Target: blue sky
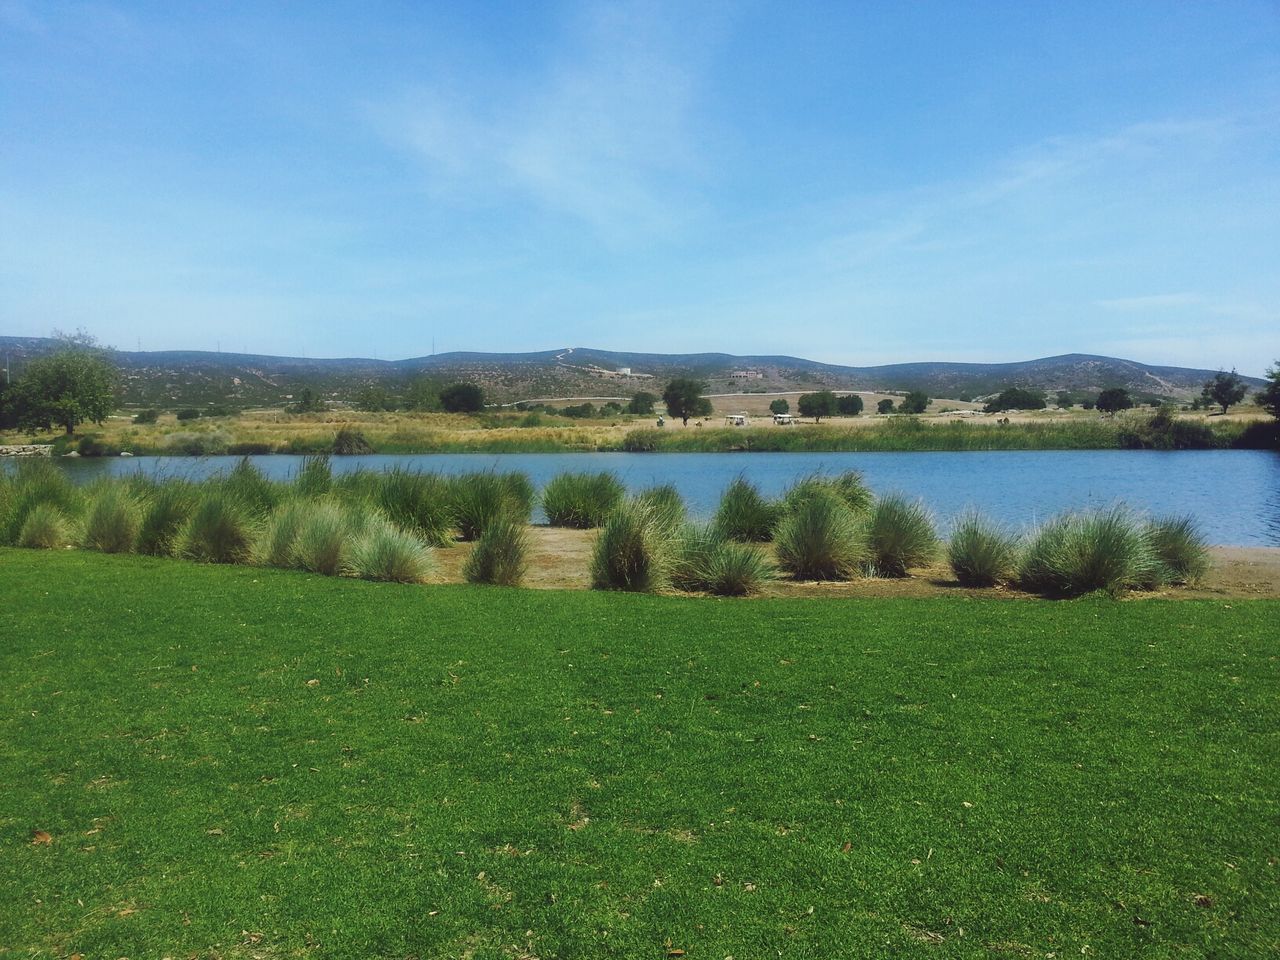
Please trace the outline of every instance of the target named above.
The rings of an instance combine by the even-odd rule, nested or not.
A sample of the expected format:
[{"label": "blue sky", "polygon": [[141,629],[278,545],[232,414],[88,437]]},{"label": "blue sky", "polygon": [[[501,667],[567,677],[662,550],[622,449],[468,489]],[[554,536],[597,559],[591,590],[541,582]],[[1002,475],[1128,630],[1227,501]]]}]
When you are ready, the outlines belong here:
[{"label": "blue sky", "polygon": [[1275,2],[867,3],[70,3],[0,0],[0,334],[37,335],[81,326],[116,346],[397,358],[453,349],[520,351],[573,345],[662,352],[785,353],[854,364],[918,360],[1011,360],[1080,351],[1259,374],[1280,352],[1280,8]]}]

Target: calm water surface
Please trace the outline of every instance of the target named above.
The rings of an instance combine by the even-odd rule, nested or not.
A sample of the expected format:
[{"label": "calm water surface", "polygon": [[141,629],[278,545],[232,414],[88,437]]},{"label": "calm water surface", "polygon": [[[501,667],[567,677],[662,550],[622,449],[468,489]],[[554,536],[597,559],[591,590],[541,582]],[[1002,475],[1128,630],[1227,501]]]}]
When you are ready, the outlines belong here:
[{"label": "calm water surface", "polygon": [[[1031,525],[1063,510],[1102,506],[1119,501],[1153,514],[1189,514],[1197,518],[1214,544],[1280,546],[1280,454],[1262,451],[1107,451],[1029,451],[908,453],[458,454],[334,457],[332,463],[336,474],[361,468],[381,470],[396,466],[447,473],[493,470],[525,472],[538,487],[561,471],[614,471],[632,491],[660,483],[673,483],[682,491],[694,517],[709,518],[724,487],[739,474],[748,477],[766,494],[776,495],[797,478],[813,472],[860,471],[876,493],[899,492],[922,499],[935,511],[943,527],[960,511],[973,506],[1013,526]],[[58,459],[78,481],[139,471],[154,475],[199,478],[230,469],[239,457]],[[284,480],[298,470],[300,458],[276,455],[249,458],[270,477]]]}]

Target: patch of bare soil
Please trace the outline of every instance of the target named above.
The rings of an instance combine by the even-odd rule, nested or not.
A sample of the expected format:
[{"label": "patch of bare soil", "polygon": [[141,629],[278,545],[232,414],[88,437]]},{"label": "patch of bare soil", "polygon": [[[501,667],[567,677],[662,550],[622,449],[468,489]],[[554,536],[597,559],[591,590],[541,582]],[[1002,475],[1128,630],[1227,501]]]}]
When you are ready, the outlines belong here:
[{"label": "patch of bare soil", "polygon": [[[762,597],[858,597],[873,598],[959,596],[1016,599],[1027,599],[1035,596],[1010,587],[973,589],[960,586],[944,562],[913,571],[911,576],[899,579],[878,578],[839,582],[798,582],[783,578],[765,586]],[[1213,547],[1211,569],[1204,581],[1194,586],[1170,588],[1152,594],[1136,594],[1132,597],[1195,598],[1199,599],[1248,598],[1280,599],[1280,548]],[[529,526],[530,546],[529,566],[523,586],[538,589],[587,589],[590,585],[589,564],[597,531],[538,526]],[[463,583],[462,570],[473,544],[459,543],[437,551],[438,582]]]}]

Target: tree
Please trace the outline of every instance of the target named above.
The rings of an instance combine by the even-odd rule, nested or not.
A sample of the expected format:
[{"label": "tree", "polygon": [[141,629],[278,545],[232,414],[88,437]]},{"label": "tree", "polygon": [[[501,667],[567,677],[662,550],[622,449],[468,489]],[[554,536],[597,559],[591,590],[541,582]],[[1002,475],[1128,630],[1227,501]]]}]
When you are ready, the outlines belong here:
[{"label": "tree", "polygon": [[689,378],[676,378],[670,382],[664,390],[662,397],[669,416],[681,419],[683,425],[687,425],[690,416],[705,416],[711,414],[712,408],[709,400],[701,395],[706,388],[704,382]]},{"label": "tree", "polygon": [[59,336],[62,343],[53,353],[31,360],[24,374],[7,393],[10,413],[20,428],[51,430],[55,424],[64,427],[66,434],[71,435],[79,424],[88,421],[100,424],[115,407],[118,372],[92,338],[80,334],[71,337]]},{"label": "tree", "polygon": [[837,411],[842,415],[847,415],[856,416],[861,414],[864,408],[864,403],[862,397],[856,394],[850,394],[837,397]]},{"label": "tree", "polygon": [[292,413],[316,413],[323,412],[327,409],[323,400],[317,396],[310,387],[304,387],[297,399],[289,408]]},{"label": "tree", "polygon": [[784,398],[778,398],[770,402],[769,409],[772,414],[784,414],[789,412],[790,408],[789,402]]},{"label": "tree", "polygon": [[1129,409],[1133,406],[1133,402],[1127,389],[1120,387],[1107,388],[1100,392],[1095,403],[1097,409],[1105,413],[1113,414],[1121,410]]},{"label": "tree", "polygon": [[1229,374],[1220,370],[1208,381],[1204,385],[1201,396],[1222,407],[1222,414],[1226,414],[1230,406],[1239,403],[1244,397],[1248,389],[1234,368]]},{"label": "tree", "polygon": [[823,416],[833,416],[837,411],[837,401],[833,392],[829,390],[823,390],[812,393],[802,394],[798,401],[798,409],[801,416],[812,417],[819,423]]},{"label": "tree", "polygon": [[1274,417],[1280,420],[1280,360],[1277,360],[1275,366],[1268,369],[1266,374],[1269,384],[1255,394],[1255,402]]},{"label": "tree", "polygon": [[481,411],[484,406],[484,393],[481,387],[476,384],[468,382],[462,382],[449,385],[441,390],[439,396],[440,402],[446,412],[457,413],[473,413]]},{"label": "tree", "polygon": [[930,403],[930,398],[922,391],[915,390],[908,393],[903,399],[899,407],[900,412],[911,414],[920,414],[924,413]]},{"label": "tree", "polygon": [[657,395],[644,391],[639,391],[632,397],[627,406],[627,411],[632,414],[641,415],[649,415],[653,413],[655,404],[658,399]]},{"label": "tree", "polygon": [[425,377],[418,377],[410,384],[404,394],[404,405],[406,409],[422,411],[437,411],[442,410],[439,390],[435,381]]},{"label": "tree", "polygon": [[356,396],[355,405],[358,410],[369,412],[382,412],[394,409],[394,404],[384,387],[377,385],[370,385],[361,389]]},{"label": "tree", "polygon": [[1056,398],[1056,405],[1061,409],[1070,409],[1075,405],[1069,393],[1065,391],[1058,391]]},{"label": "tree", "polygon": [[877,413],[883,415],[893,413],[895,405],[893,400],[889,398],[884,398],[877,402]]},{"label": "tree", "polygon": [[1017,387],[1011,387],[1006,389],[985,405],[984,411],[989,413],[1002,412],[1009,410],[1044,409],[1046,405],[1044,394],[1039,391],[1025,389]]}]

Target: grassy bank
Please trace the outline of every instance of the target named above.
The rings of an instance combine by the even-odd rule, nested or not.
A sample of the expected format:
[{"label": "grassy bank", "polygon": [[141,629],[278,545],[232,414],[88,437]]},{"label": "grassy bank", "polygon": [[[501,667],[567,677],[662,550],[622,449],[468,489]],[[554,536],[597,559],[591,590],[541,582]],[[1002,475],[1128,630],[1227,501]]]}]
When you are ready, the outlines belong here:
[{"label": "grassy bank", "polygon": [[725,602],[594,594],[356,584],[293,573],[76,553],[0,550],[0,601],[30,628],[10,631],[0,653],[0,775],[7,787],[0,795],[0,942],[17,955],[419,957],[1029,956],[1266,955],[1280,949],[1280,897],[1273,871],[1278,726],[1277,603],[1022,604],[934,601]]}]

